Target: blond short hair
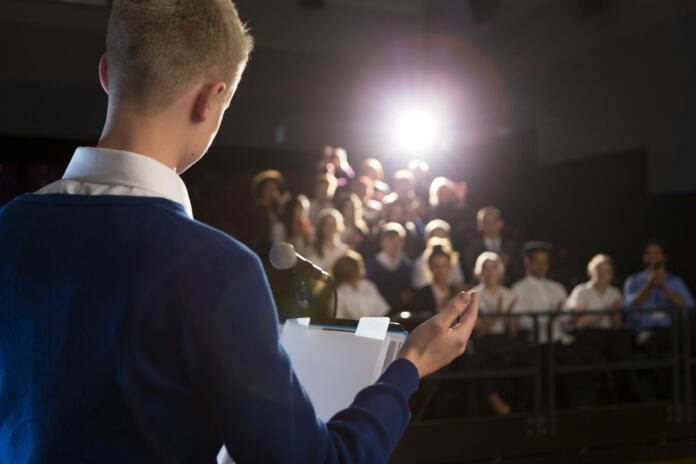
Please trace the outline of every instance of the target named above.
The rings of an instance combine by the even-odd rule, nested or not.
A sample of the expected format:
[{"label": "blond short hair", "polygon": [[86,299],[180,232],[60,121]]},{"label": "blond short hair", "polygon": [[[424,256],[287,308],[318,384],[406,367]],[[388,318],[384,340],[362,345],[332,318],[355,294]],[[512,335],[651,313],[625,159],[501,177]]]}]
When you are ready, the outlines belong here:
[{"label": "blond short hair", "polygon": [[110,92],[111,98],[141,101],[161,107],[169,105],[197,80],[208,78],[218,79],[228,84],[228,92],[236,88],[253,46],[253,40],[239,18],[237,11],[231,0],[206,0],[188,1],[166,0],[114,0],[109,19],[106,43]]},{"label": "blond short hair", "polygon": [[603,254],[597,254],[592,258],[588,264],[587,269],[588,277],[592,278],[592,277],[596,270],[599,265],[603,263],[607,263],[613,267],[613,261],[609,255]]},{"label": "blond short hair", "polygon": [[431,183],[429,191],[429,201],[430,205],[434,207],[439,205],[438,191],[443,187],[454,189],[454,183],[449,179],[445,177],[441,176],[435,178]]},{"label": "blond short hair", "polygon": [[505,266],[502,259],[498,254],[494,252],[486,251],[479,255],[475,263],[474,274],[479,280],[483,272],[483,268],[486,261],[493,261],[496,265],[499,272],[501,279],[504,275],[505,271]]},{"label": "blond short hair", "polygon": [[497,219],[501,219],[502,215],[500,210],[493,206],[487,206],[480,209],[477,213],[477,224],[483,224],[485,217],[489,216],[493,216]]}]

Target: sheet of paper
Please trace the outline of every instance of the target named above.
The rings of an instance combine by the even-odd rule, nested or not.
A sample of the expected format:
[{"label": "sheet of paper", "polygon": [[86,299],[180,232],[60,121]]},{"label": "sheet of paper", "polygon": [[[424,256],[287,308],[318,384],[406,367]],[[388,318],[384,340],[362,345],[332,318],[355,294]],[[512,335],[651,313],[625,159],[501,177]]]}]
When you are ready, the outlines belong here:
[{"label": "sheet of paper", "polygon": [[327,422],[337,412],[349,406],[358,392],[372,383],[375,367],[381,353],[384,340],[355,336],[353,332],[342,332],[302,326],[295,322],[287,321],[279,340],[291,359],[295,371],[313,403],[318,417]]}]

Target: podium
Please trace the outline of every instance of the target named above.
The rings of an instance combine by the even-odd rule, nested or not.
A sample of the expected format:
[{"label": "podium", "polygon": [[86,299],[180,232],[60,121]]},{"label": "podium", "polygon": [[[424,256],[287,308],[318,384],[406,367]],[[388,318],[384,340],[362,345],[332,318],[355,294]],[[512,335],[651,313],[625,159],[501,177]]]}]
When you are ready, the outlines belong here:
[{"label": "podium", "polygon": [[[313,404],[317,417],[326,422],[338,412],[350,406],[359,391],[375,382],[390,362],[394,360],[407,337],[407,333],[399,324],[390,323],[388,317],[362,317],[360,321],[338,320],[310,321],[310,318],[289,319],[280,324],[280,343],[288,354],[295,372]],[[233,463],[224,446],[218,456],[218,464],[228,464]]]}]

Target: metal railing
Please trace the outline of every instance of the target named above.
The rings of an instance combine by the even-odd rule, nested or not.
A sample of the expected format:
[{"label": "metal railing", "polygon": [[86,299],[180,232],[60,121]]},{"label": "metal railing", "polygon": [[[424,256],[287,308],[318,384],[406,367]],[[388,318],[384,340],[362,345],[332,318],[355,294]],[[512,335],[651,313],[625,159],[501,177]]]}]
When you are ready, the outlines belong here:
[{"label": "metal railing", "polygon": [[[689,310],[670,309],[666,310],[649,309],[631,310],[609,310],[583,311],[581,315],[644,313],[668,312],[671,318],[669,351],[666,358],[617,361],[574,365],[565,365],[559,362],[553,340],[553,330],[554,322],[557,318],[578,315],[567,311],[555,311],[497,314],[479,314],[480,318],[517,318],[528,317],[532,319],[532,329],[530,333],[529,350],[533,353],[531,366],[499,369],[474,369],[466,371],[457,371],[447,368],[423,379],[422,387],[424,391],[423,400],[414,412],[413,418],[414,422],[421,422],[437,393],[438,387],[442,382],[460,381],[491,378],[532,377],[533,387],[529,434],[536,436],[556,435],[558,426],[556,398],[558,376],[573,374],[589,374],[618,371],[670,369],[672,381],[670,396],[666,410],[667,420],[674,423],[691,421],[693,416],[692,383],[692,369],[696,367],[696,357],[691,355]],[[548,318],[545,335],[548,343],[540,343],[540,318]],[[542,346],[546,346],[545,357],[542,353]]]}]

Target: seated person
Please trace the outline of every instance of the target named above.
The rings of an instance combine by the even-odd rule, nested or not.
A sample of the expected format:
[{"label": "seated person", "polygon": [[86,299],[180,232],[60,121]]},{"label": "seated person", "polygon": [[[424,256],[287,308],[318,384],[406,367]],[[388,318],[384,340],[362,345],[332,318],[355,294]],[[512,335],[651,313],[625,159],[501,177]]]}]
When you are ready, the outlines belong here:
[{"label": "seated person", "polygon": [[[488,317],[479,317],[474,332],[476,338],[475,351],[480,357],[482,365],[487,368],[504,369],[531,365],[531,360],[524,345],[517,338],[509,336],[510,318]],[[501,284],[505,271],[505,266],[500,256],[492,252],[483,252],[476,261],[474,273],[480,284],[471,290],[479,294],[479,314],[510,314],[517,302],[517,296]],[[519,383],[516,379],[500,379],[494,382],[496,394],[488,400],[495,414],[507,414],[511,409],[503,397],[509,401],[514,398],[519,408],[523,410],[530,392],[528,378]]]},{"label": "seated person", "polygon": [[337,181],[333,174],[323,173],[325,174],[316,174],[312,200],[311,198],[308,215],[311,222],[315,224],[318,213],[325,209],[333,207],[333,199],[337,186]]},{"label": "seated person", "polygon": [[512,241],[502,236],[502,231],[504,227],[504,222],[500,210],[492,206],[488,206],[480,209],[477,214],[477,230],[479,234],[468,245],[465,258],[465,273],[468,280],[473,277],[471,274],[474,268],[477,258],[485,251],[493,252],[499,255],[503,262],[507,270],[506,277],[510,280],[517,278],[517,272],[513,268],[518,256],[517,245]]},{"label": "seated person", "polygon": [[344,228],[343,218],[340,212],[333,208],[329,208],[321,211],[318,215],[315,227],[315,239],[307,254],[307,258],[322,269],[326,270],[330,269],[337,257],[347,250],[348,246],[339,239]]},{"label": "seated person", "polygon": [[[430,283],[428,276],[428,265],[425,251],[414,260],[414,268],[412,278],[412,284],[413,288],[420,288]],[[434,237],[450,240],[450,227],[448,223],[440,219],[434,219],[427,224],[425,228],[425,237],[426,249],[430,241]],[[448,284],[460,289],[464,287],[465,281],[459,259],[459,254],[452,255],[453,260],[451,273],[448,278]]]},{"label": "seated person", "polygon": [[344,217],[344,229],[340,239],[352,249],[359,252],[364,256],[370,251],[369,240],[369,229],[363,218],[362,207],[362,203],[355,193],[347,192],[336,200],[337,207]]},{"label": "seated person", "polygon": [[[663,245],[657,240],[650,240],[644,246],[643,259],[646,269],[640,273],[629,276],[626,280],[624,286],[624,305],[627,311],[628,321],[636,333],[636,344],[639,351],[651,358],[659,358],[670,352],[672,343],[671,330],[671,317],[668,309],[694,308],[694,299],[683,279],[666,271],[667,256],[664,251]],[[656,375],[654,383],[661,397],[666,397],[670,390],[667,379],[670,376]],[[642,312],[631,311],[637,309],[651,309],[666,310],[658,312]]]},{"label": "seated person", "polygon": [[[623,298],[620,290],[611,284],[614,272],[612,260],[608,255],[598,254],[589,262],[587,270],[590,281],[576,285],[566,303],[566,308],[575,311],[592,310],[619,309],[623,308]],[[610,314],[580,315],[574,319],[574,326],[579,329],[590,328],[608,329],[621,327],[621,313]]]},{"label": "seated person", "polygon": [[405,234],[404,250],[410,258],[414,258],[424,251],[423,238],[415,224],[409,217],[409,212],[408,204],[397,200],[393,200],[384,204],[382,212],[381,224],[393,222],[401,224],[404,228]]},{"label": "seated person", "polygon": [[368,261],[366,271],[367,279],[375,284],[393,312],[399,311],[405,305],[409,304],[413,296],[411,284],[411,276],[413,268],[413,264],[409,257],[403,252],[406,231],[399,223],[391,222],[381,226],[380,239],[380,245],[381,251],[374,257]]},{"label": "seated person", "polygon": [[[694,299],[683,279],[666,271],[667,256],[661,243],[655,240],[645,243],[643,259],[646,269],[627,278],[624,285],[624,304],[627,309],[677,309],[694,307]],[[639,330],[671,326],[670,315],[665,312],[661,313],[629,313],[629,319],[635,329]]]},{"label": "seated person", "polygon": [[[566,303],[565,307],[578,315],[571,320],[571,324],[575,329],[574,336],[579,343],[591,346],[598,350],[605,359],[614,362],[624,362],[633,359],[631,335],[622,329],[621,313],[605,314],[582,314],[587,310],[620,310],[623,306],[623,298],[620,290],[611,284],[614,274],[613,262],[610,257],[604,254],[598,254],[589,262],[587,270],[590,280],[575,287]],[[621,371],[612,374],[618,384],[615,390],[615,399],[640,401],[655,398],[646,385],[640,382],[635,371]]]},{"label": "seated person", "polygon": [[312,224],[307,215],[309,208],[309,202],[304,195],[296,195],[286,203],[280,216],[279,221],[274,224],[271,229],[271,240],[273,244],[281,242],[287,242],[294,246],[295,250],[302,255],[306,254],[312,241],[312,237],[313,231]]},{"label": "seated person", "polygon": [[448,222],[452,228],[451,233],[451,239],[454,249],[458,251],[464,251],[471,236],[475,229],[475,213],[467,203],[468,187],[465,181],[456,183],[445,177],[436,177],[431,183],[429,195],[429,200],[433,216],[433,218],[440,218]]},{"label": "seated person", "polygon": [[362,257],[357,253],[351,250],[347,250],[337,258],[333,266],[332,271],[337,289],[338,302],[337,307],[337,318],[357,320],[364,316],[372,317],[385,316],[389,311],[389,306],[372,282],[365,279],[364,263]]},{"label": "seated person", "polygon": [[425,312],[432,313],[439,313],[456,292],[455,287],[449,283],[450,274],[452,273],[453,263],[456,262],[457,254],[452,250],[449,240],[435,237],[430,241],[425,253],[425,257],[430,275],[430,284],[427,284],[416,291],[412,306],[419,313]]},{"label": "seated person", "polygon": [[[512,289],[520,298],[514,308],[515,312],[555,312],[563,310],[567,294],[565,289],[560,283],[547,279],[550,266],[551,245],[545,242],[528,242],[524,248],[524,265],[527,271],[527,276],[515,284]],[[550,316],[545,315],[538,318],[538,342],[546,346],[553,343],[557,362],[561,365],[594,364],[602,362],[601,355],[590,346],[578,343],[563,329],[569,322],[569,317],[554,317],[549,328]],[[574,407],[594,404],[598,392],[597,383],[592,375],[563,375],[559,382],[559,402],[562,407]],[[530,331],[530,343],[534,340],[532,317],[521,317],[519,321],[511,320],[510,326],[513,333],[519,328]]]}]

